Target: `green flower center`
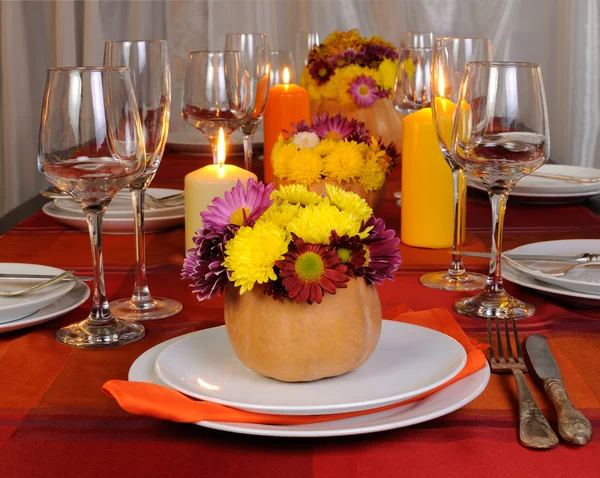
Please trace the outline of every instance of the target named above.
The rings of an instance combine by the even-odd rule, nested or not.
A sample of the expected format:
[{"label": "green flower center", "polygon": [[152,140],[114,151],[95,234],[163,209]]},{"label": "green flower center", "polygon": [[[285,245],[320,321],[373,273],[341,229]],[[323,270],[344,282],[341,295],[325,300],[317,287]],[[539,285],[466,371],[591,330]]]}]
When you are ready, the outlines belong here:
[{"label": "green flower center", "polygon": [[250,208],[246,207],[242,207],[233,212],[230,219],[230,224],[239,226],[243,225],[244,221],[244,216],[248,217],[251,212]]},{"label": "green flower center", "polygon": [[341,139],[341,137],[339,133],[334,131],[329,131],[324,137],[325,140],[340,141]]},{"label": "green flower center", "polygon": [[349,250],[345,248],[339,248],[341,249],[337,249],[338,256],[339,256],[342,263],[348,263],[351,257],[351,254]]},{"label": "green flower center", "polygon": [[370,90],[369,90],[368,86],[364,85],[361,85],[358,90],[359,95],[363,96],[367,96],[368,95]]},{"label": "green flower center", "polygon": [[298,257],[295,263],[295,270],[298,277],[300,279],[304,282],[313,282],[317,281],[322,277],[325,270],[325,266],[321,256],[313,252],[305,252]]},{"label": "green flower center", "polygon": [[328,72],[329,71],[325,68],[322,68],[318,70],[318,76],[322,78],[327,76]]}]

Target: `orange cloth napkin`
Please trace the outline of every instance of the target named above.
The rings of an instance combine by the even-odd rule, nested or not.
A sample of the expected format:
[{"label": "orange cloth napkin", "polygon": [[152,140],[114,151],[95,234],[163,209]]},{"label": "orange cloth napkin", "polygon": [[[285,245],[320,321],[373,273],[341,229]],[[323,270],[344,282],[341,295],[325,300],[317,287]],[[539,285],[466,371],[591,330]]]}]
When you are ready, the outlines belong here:
[{"label": "orange cloth napkin", "polygon": [[483,368],[487,364],[483,350],[488,347],[468,338],[450,313],[445,309],[434,309],[412,313],[407,307],[399,307],[383,314],[384,318],[426,327],[446,334],[458,341],[467,351],[467,361],[465,366],[457,376],[443,385],[422,395],[400,403],[363,411],[323,415],[301,416],[266,414],[245,411],[206,401],[199,401],[167,387],[149,383],[112,380],[105,383],[101,390],[109,396],[113,397],[122,408],[132,414],[153,417],[178,422],[187,422],[210,421],[286,425],[314,423],[362,415],[397,407],[424,398],[449,385]]}]

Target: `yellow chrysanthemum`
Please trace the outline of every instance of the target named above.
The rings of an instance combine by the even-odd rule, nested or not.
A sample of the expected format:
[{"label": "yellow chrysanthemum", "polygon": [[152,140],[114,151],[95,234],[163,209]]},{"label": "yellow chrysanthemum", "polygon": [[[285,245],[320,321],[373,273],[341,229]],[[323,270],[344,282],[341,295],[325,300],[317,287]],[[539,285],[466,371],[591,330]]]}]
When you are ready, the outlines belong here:
[{"label": "yellow chrysanthemum", "polygon": [[313,244],[329,244],[331,232],[333,229],[341,236],[347,234],[351,236],[358,234],[360,229],[361,223],[353,215],[346,211],[342,211],[337,207],[326,202],[319,202],[321,203],[307,206],[299,211],[297,217],[291,220],[287,227],[288,231],[295,234],[306,242]]},{"label": "yellow chrysanthemum", "polygon": [[271,157],[274,175],[283,179],[287,178],[290,174],[290,165],[292,164],[295,157],[299,153],[299,148],[292,143],[284,140],[282,135],[279,135],[278,140],[273,147]]},{"label": "yellow chrysanthemum", "polygon": [[330,139],[324,139],[314,148],[317,153],[324,157],[331,153],[335,148],[338,142],[338,141]]},{"label": "yellow chrysanthemum", "polygon": [[381,189],[385,181],[386,175],[378,163],[376,158],[366,159],[364,166],[358,179],[358,182],[364,187],[366,192],[368,192]]},{"label": "yellow chrysanthemum", "polygon": [[270,198],[275,201],[283,201],[292,204],[298,204],[305,206],[318,203],[323,199],[316,193],[308,190],[305,186],[297,184],[291,184],[293,185],[280,186],[279,190],[274,190],[271,195]]},{"label": "yellow chrysanthemum", "polygon": [[297,216],[301,206],[298,204],[291,204],[287,202],[276,202],[269,207],[260,217],[257,221],[256,224],[263,222],[280,227],[285,228],[290,221]]},{"label": "yellow chrysanthemum", "polygon": [[287,177],[290,181],[308,186],[320,180],[322,176],[324,163],[321,155],[315,152],[313,148],[304,148],[297,151],[295,155],[291,156],[287,159],[288,163],[285,168],[286,169]]},{"label": "yellow chrysanthemum", "polygon": [[348,181],[360,175],[362,169],[365,161],[359,145],[354,141],[342,141],[337,143],[335,149],[324,158],[324,173],[328,178],[340,181]]},{"label": "yellow chrysanthemum", "polygon": [[385,58],[380,64],[378,68],[379,78],[381,83],[380,86],[389,91],[393,90],[395,82],[397,66],[397,61],[395,61]]},{"label": "yellow chrysanthemum", "polygon": [[343,50],[355,46],[361,46],[364,40],[360,35],[359,29],[351,29],[350,31],[344,32],[337,30],[334,31],[324,40],[323,45],[326,47],[333,47],[337,49]]},{"label": "yellow chrysanthemum", "polygon": [[330,184],[326,184],[326,193],[331,203],[341,210],[350,213],[357,221],[365,221],[369,219],[373,212],[372,208],[368,205],[366,201],[358,195],[354,193],[346,191],[336,186]]},{"label": "yellow chrysanthemum", "polygon": [[252,227],[242,226],[233,238],[228,241],[225,247],[225,259],[222,265],[231,272],[230,281],[234,282],[235,286],[240,288],[240,295],[252,289],[256,283],[262,284],[270,280],[275,281],[277,277],[274,270],[274,265],[277,260],[282,260],[287,251],[290,237],[286,230],[269,223],[257,223]]}]

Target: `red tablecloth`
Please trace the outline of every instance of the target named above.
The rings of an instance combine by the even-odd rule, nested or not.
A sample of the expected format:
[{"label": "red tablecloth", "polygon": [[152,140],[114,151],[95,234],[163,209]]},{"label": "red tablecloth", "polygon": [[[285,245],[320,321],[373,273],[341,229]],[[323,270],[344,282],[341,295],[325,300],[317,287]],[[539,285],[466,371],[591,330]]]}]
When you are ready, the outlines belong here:
[{"label": "red tablecloth", "polygon": [[[174,317],[146,324],[147,336],[137,343],[111,350],[89,351],[75,350],[55,342],[55,329],[83,318],[89,310],[89,301],[71,313],[44,325],[0,335],[0,476],[284,476],[288,477],[439,476],[599,476],[600,436],[600,311],[580,308],[508,283],[508,291],[536,305],[538,314],[519,323],[522,339],[534,332],[548,335],[572,400],[593,422],[596,437],[585,447],[578,448],[562,443],[552,451],[540,452],[522,448],[517,439],[516,389],[511,375],[493,375],[485,392],[469,405],[449,415],[419,425],[376,434],[324,439],[291,439],[244,436],[128,415],[99,390],[107,379],[125,379],[130,365],[141,353],[160,342],[184,333],[223,324],[222,298],[199,303],[179,276],[184,253],[184,232],[182,228],[147,236],[149,284],[154,295],[172,297],[185,304],[182,312]],[[4,262],[31,262],[72,269],[83,275],[92,272],[88,235],[63,226],[39,212],[0,238],[0,260]],[[541,240],[600,237],[600,219],[583,205],[533,206],[510,200],[506,220],[505,248]],[[448,266],[449,253],[401,246],[404,261],[394,281],[378,288],[384,309],[404,303],[416,310],[435,307],[449,307],[462,295],[426,289],[418,284],[420,274]],[[104,253],[108,298],[128,297],[133,287],[134,236],[104,235]],[[487,198],[475,194],[468,202],[468,249],[484,251],[489,243],[491,216]],[[181,189],[184,175],[206,163],[207,157],[167,154],[153,185]],[[399,211],[390,193],[400,186],[397,174],[388,181],[388,197],[380,213],[391,227],[399,228]],[[485,323],[456,316],[466,333],[485,342]],[[528,375],[531,388],[553,425],[556,415],[538,382]],[[468,260],[469,269],[485,272],[486,260]]]}]

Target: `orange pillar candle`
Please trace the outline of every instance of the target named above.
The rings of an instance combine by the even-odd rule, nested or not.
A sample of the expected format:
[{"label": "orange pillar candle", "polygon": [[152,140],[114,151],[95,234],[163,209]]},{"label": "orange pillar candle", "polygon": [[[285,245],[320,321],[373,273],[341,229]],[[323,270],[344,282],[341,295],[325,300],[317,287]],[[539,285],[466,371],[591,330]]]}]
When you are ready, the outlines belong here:
[{"label": "orange pillar candle", "polygon": [[302,120],[310,121],[310,100],[308,91],[297,85],[289,84],[289,71],[286,67],[283,72],[283,78],[284,84],[276,85],[269,90],[266,108],[264,115],[264,182],[269,183],[273,181],[273,171],[271,161],[271,155],[272,149],[280,134],[284,134],[282,130],[290,131],[292,123],[297,123]]},{"label": "orange pillar candle", "polygon": [[[454,215],[453,185],[451,169],[441,153],[438,139],[433,121],[431,108],[424,108],[403,118],[402,192],[401,215],[401,239],[403,243],[411,246],[437,249],[453,247]],[[462,195],[467,189],[461,184]]]}]

